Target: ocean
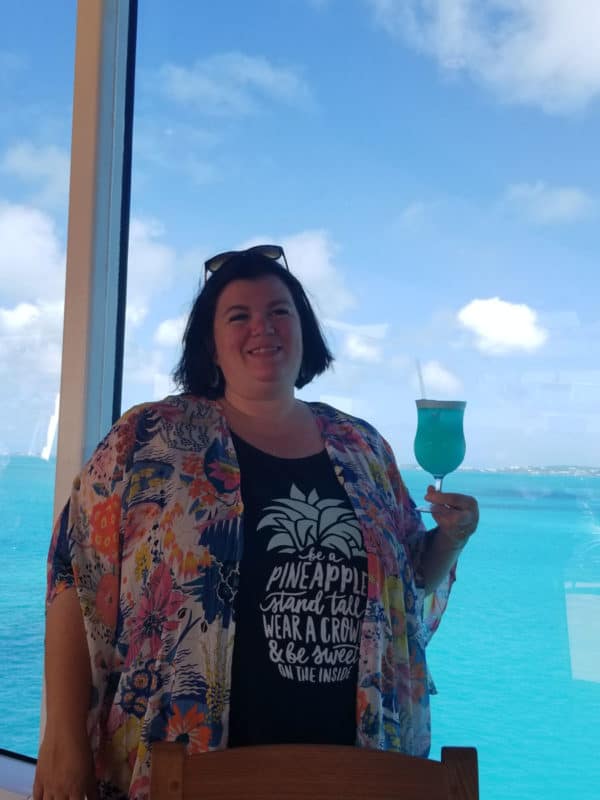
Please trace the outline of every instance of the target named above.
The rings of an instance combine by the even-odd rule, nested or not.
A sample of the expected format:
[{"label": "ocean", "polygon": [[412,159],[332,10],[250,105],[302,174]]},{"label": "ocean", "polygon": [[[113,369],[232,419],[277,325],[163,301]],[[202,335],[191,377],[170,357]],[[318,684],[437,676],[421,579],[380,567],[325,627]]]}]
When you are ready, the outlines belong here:
[{"label": "ocean", "polygon": [[[460,559],[457,579],[445,617],[429,648],[429,666],[439,693],[432,698],[433,757],[438,759],[443,745],[472,745],[478,748],[482,800],[600,800],[600,475],[583,470],[564,470],[561,474],[462,470],[448,477],[446,489],[475,495],[480,503],[481,525]],[[52,520],[54,462],[33,458],[0,456],[0,546],[5,566],[0,573],[0,747],[35,756],[38,744],[44,613],[45,561]],[[403,475],[414,499],[421,500],[428,480],[424,472],[403,469]]]}]

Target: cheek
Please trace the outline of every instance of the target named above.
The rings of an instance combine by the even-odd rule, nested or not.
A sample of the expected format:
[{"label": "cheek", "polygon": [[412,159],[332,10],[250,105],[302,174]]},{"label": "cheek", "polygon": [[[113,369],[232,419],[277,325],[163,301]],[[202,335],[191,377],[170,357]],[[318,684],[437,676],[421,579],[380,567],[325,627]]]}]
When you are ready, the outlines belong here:
[{"label": "cheek", "polygon": [[236,336],[236,331],[225,331],[216,336],[214,341],[215,349],[215,361],[220,362],[231,357],[232,354],[239,350],[239,336]]}]

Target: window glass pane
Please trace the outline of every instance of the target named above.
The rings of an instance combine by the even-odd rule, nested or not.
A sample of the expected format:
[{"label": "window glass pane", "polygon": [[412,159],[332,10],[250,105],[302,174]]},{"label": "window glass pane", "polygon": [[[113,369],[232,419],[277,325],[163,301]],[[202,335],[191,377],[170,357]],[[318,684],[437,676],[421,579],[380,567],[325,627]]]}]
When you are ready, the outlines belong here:
[{"label": "window glass pane", "polygon": [[168,394],[184,322],[208,255],[265,241],[283,244],[291,267],[311,293],[337,358],[334,369],[300,392],[305,399],[321,399],[370,421],[389,439],[413,496],[419,502],[431,477],[414,467],[415,398],[464,399],[467,454],[462,469],[446,478],[447,489],[479,497],[482,524],[461,559],[447,615],[429,647],[429,662],[440,694],[432,698],[433,757],[443,745],[474,745],[479,749],[482,796],[491,800],[577,797],[593,800],[600,784],[600,629],[600,422],[598,227],[600,192],[597,13],[585,2],[575,22],[568,4],[484,4],[423,3],[323,0],[242,3],[224,0],[216,5],[146,2],[140,6],[124,406]]},{"label": "window glass pane", "polygon": [[0,720],[0,747],[30,755],[37,754],[42,676],[45,564],[52,522],[56,424],[61,352],[75,27],[76,0],[49,5],[29,1],[3,5],[0,35],[0,293],[0,506],[1,513],[0,540],[4,565],[0,577]]}]

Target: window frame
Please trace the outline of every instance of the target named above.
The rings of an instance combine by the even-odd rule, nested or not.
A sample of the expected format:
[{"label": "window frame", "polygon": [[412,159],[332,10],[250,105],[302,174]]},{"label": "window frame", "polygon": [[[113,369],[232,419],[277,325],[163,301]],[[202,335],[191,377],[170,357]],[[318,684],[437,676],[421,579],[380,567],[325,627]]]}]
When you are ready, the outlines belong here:
[{"label": "window frame", "polygon": [[72,480],[116,419],[120,415],[129,228],[137,13],[137,0],[79,0],[77,11],[65,299],[54,508],[54,518],[69,496]]}]

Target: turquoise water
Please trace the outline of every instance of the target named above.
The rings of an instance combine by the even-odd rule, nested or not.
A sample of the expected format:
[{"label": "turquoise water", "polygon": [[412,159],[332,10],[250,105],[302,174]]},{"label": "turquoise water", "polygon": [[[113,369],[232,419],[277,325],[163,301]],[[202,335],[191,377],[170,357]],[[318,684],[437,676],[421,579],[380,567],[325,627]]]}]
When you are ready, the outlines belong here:
[{"label": "turquoise water", "polygon": [[[479,752],[482,800],[600,800],[600,477],[462,471],[447,477],[446,489],[475,494],[481,503],[481,527],[463,554],[449,609],[429,648],[430,667],[439,692],[432,700],[433,736],[432,756],[438,758],[441,745],[475,745]],[[5,566],[0,572],[0,747],[35,755],[37,749],[42,661],[45,560],[52,514],[53,464],[22,456],[0,464],[1,549]],[[408,470],[403,473],[412,495],[420,501],[429,482],[426,473]]]}]

